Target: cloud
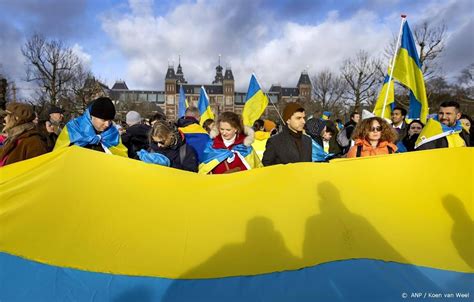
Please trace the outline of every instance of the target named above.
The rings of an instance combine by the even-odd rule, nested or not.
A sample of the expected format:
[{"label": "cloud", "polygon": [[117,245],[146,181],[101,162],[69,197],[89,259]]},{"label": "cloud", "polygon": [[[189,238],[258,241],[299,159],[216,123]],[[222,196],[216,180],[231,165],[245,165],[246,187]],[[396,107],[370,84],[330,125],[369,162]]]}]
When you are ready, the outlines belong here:
[{"label": "cloud", "polygon": [[224,63],[232,66],[237,87],[240,91],[245,91],[251,73],[255,72],[264,86],[268,88],[273,83],[295,86],[301,71],[309,65],[310,73],[326,68],[337,69],[344,59],[354,54],[360,49],[364,49],[374,54],[380,54],[391,36],[388,27],[379,24],[379,19],[373,12],[361,10],[348,19],[339,20],[337,12],[332,11],[324,21],[316,25],[304,25],[289,21],[283,22],[276,20],[269,14],[262,14],[259,10],[259,3],[252,1],[220,1],[215,3],[202,0],[195,3],[187,3],[177,6],[165,16],[154,16],[151,8],[138,14],[133,10],[123,14],[108,14],[103,17],[103,29],[117,44],[129,61],[127,73],[131,87],[156,89],[162,89],[166,70],[169,61],[177,62],[177,56],[181,54],[185,77],[192,83],[211,83],[218,54],[222,53]]},{"label": "cloud", "polygon": [[91,62],[91,55],[87,53],[84,51],[82,46],[76,43],[71,48],[72,52],[79,58],[85,68],[90,68]]},{"label": "cloud", "polygon": [[12,80],[26,77],[24,73],[24,59],[21,50],[22,45],[21,44],[17,37],[22,34],[18,30],[6,22],[0,20],[0,28],[3,30],[0,30],[0,74],[2,74],[9,79]]}]

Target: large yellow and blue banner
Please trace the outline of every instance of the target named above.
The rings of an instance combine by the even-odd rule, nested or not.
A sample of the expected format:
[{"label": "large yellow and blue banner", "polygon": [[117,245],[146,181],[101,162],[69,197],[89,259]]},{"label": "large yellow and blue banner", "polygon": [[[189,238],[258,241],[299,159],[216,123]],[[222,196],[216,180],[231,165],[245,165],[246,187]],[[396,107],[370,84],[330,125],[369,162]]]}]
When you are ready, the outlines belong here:
[{"label": "large yellow and blue banner", "polygon": [[410,101],[408,113],[408,119],[419,119],[423,122],[426,122],[427,116],[429,111],[424,79],[422,71],[422,67],[413,37],[407,21],[404,21],[401,40],[401,45],[396,58],[393,73],[393,77],[410,90]]},{"label": "large yellow and blue banner", "polygon": [[212,111],[210,107],[210,103],[209,98],[205,89],[204,86],[201,86],[199,99],[198,102],[198,109],[200,113],[200,123],[202,126],[204,122],[208,119],[214,119],[214,114]]},{"label": "large yellow and blue banner", "polygon": [[[0,169],[0,301],[359,301],[398,301],[417,293],[474,294],[474,245],[473,168],[474,148],[441,149],[373,157],[334,160],[329,163],[302,163],[272,166],[227,175],[201,175],[72,146]],[[393,189],[393,171],[411,171],[414,163],[423,176],[398,178],[395,186],[403,191]],[[449,176],[440,169],[448,162],[451,167],[463,167]],[[363,175],[354,178],[355,171]]]},{"label": "large yellow and blue banner", "polygon": [[243,122],[246,126],[252,127],[254,122],[261,117],[265,110],[268,104],[268,97],[264,93],[261,88],[261,87],[254,74],[252,74],[249,84],[248,91],[246,96],[246,100],[242,114]]}]

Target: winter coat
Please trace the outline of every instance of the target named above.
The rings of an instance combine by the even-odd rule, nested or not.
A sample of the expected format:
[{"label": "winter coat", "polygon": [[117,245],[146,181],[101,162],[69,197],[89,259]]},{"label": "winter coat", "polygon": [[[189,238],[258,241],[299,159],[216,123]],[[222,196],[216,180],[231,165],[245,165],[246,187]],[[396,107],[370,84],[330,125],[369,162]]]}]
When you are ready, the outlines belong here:
[{"label": "winter coat", "polygon": [[[226,160],[221,162],[212,170],[212,174],[222,174],[243,171],[247,170],[247,168],[244,164],[239,156],[234,156],[234,160],[230,163]],[[233,147],[238,145],[243,144],[246,137],[244,134],[241,133],[237,135],[234,143],[227,147],[225,145],[221,135],[219,135],[213,139],[212,148],[217,149],[225,149],[232,150]]]},{"label": "winter coat", "polygon": [[[196,153],[194,149],[190,146],[186,144],[184,136],[178,132],[177,139],[176,143],[166,148],[158,147],[156,143],[151,142],[149,149],[150,152],[156,152],[165,155],[170,161],[170,167],[182,170],[193,172],[198,172],[198,161]],[[181,159],[181,154],[184,154],[182,161]]]},{"label": "winter coat", "polygon": [[312,162],[312,142],[310,137],[303,134],[301,138],[301,153],[298,149],[296,141],[288,131],[292,131],[287,127],[283,127],[283,131],[278,134],[269,138],[266,147],[263,157],[262,162],[264,166],[267,166],[279,164],[284,164],[300,162]]},{"label": "winter coat", "polygon": [[148,137],[151,127],[147,125],[143,124],[137,124],[129,127],[126,131],[121,137],[123,145],[127,146],[128,152],[128,157],[137,159],[137,152],[142,149],[147,150],[149,147],[149,141]]},{"label": "winter coat", "polygon": [[357,150],[359,146],[362,146],[360,157],[365,157],[369,156],[382,155],[394,153],[397,151],[397,147],[395,144],[385,141],[380,142],[375,148],[366,140],[356,139],[355,144],[349,151],[347,154],[347,158],[357,157]]},{"label": "winter coat", "polygon": [[257,154],[260,160],[264,157],[263,156],[265,149],[267,141],[270,138],[271,134],[270,132],[259,131],[255,131],[255,140],[252,144],[252,146]]},{"label": "winter coat", "polygon": [[32,126],[33,128],[22,133],[12,140],[8,140],[2,148],[0,148],[0,167],[35,157],[44,154],[48,152],[46,144],[44,138],[37,129]]}]

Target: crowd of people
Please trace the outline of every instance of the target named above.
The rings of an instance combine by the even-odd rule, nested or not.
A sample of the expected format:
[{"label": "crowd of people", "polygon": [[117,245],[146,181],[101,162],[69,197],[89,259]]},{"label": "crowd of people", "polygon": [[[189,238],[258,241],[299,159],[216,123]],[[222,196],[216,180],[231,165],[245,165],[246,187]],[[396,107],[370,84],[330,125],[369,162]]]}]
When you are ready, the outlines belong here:
[{"label": "crowd of people", "polygon": [[48,119],[40,121],[32,106],[24,103],[10,102],[1,113],[4,121],[0,141],[0,167],[74,145],[93,150],[145,162],[203,174],[225,174],[279,164],[325,161],[343,157],[362,157],[440,148],[461,147],[471,146],[473,142],[472,119],[461,112],[459,104],[454,101],[445,101],[439,107],[438,113],[431,116],[424,125],[420,120],[407,120],[407,111],[400,107],[393,107],[390,120],[374,116],[362,118],[359,112],[352,112],[349,120],[344,126],[340,120],[332,121],[326,116],[307,119],[304,107],[295,101],[286,105],[281,116],[281,125],[269,120],[257,120],[252,127],[244,126],[240,115],[232,112],[223,112],[214,120],[205,120],[201,126],[199,110],[194,107],[187,107],[184,116],[175,121],[169,121],[161,111],[146,121],[136,110],[126,113],[125,125],[115,122],[116,110],[112,101],[106,97],[100,97],[93,101],[81,116],[64,123],[64,111],[59,107],[51,106]]}]

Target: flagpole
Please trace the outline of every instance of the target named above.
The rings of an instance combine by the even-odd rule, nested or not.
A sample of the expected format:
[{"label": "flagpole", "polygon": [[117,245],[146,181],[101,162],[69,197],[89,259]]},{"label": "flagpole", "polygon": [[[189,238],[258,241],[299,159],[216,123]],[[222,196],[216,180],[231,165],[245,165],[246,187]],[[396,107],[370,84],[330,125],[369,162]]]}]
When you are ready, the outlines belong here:
[{"label": "flagpole", "polygon": [[400,43],[401,38],[403,29],[403,26],[406,19],[406,15],[401,15],[402,20],[401,23],[399,32],[397,40],[395,47],[395,51],[390,65],[390,73],[387,87],[383,105],[381,117],[384,118],[385,107],[386,107],[388,97],[393,75],[393,71],[395,67],[395,62]]},{"label": "flagpole", "polygon": [[266,92],[265,94],[264,92],[265,95],[269,100],[275,109],[280,119],[283,123],[284,125],[285,123],[278,109],[271,99]]}]

